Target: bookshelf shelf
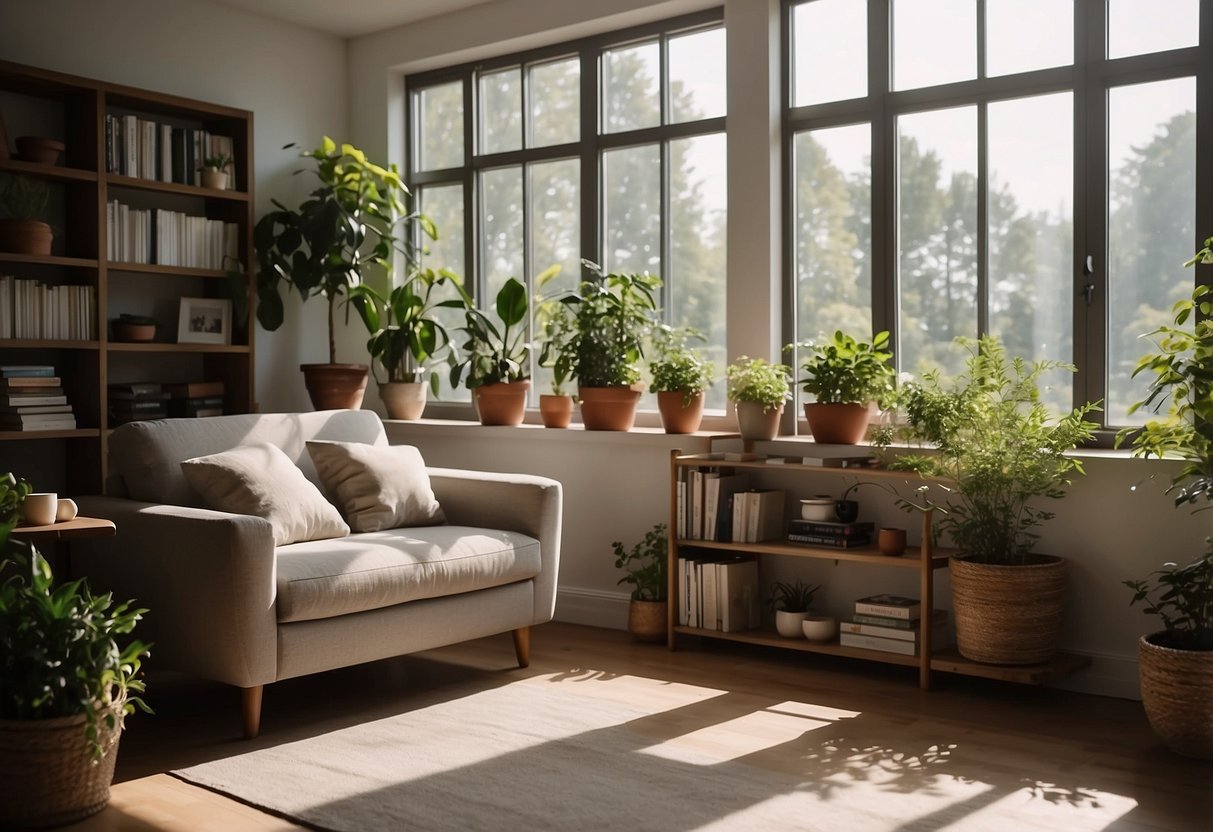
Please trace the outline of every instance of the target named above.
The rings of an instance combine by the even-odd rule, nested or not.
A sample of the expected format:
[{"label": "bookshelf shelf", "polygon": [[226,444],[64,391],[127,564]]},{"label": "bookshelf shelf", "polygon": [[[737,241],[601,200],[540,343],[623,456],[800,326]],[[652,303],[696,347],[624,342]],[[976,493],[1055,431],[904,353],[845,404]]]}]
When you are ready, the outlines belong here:
[{"label": "bookshelf shelf", "polygon": [[206,269],[191,267],[109,261],[107,265],[108,272],[112,274],[147,274],[178,277],[220,278],[225,279],[229,277],[227,272],[220,270]]},{"label": "bookshelf shelf", "polygon": [[[769,541],[753,543],[736,543],[700,540],[689,540],[681,542],[688,547],[733,552],[739,554],[760,554],[832,560],[875,565],[894,568],[921,569],[921,552],[908,552],[900,557],[891,557],[881,554],[874,545],[846,549],[788,543],[780,541]],[[932,555],[931,569],[947,568],[950,553],[943,550],[937,550]]]},{"label": "bookshelf shelf", "polygon": [[107,347],[110,352],[151,353],[198,353],[242,355],[249,353],[250,347],[246,345],[227,345],[159,342],[110,342]]},{"label": "bookshelf shelf", "polygon": [[94,258],[83,258],[51,255],[47,256],[39,255],[29,255],[5,252],[0,252],[0,263],[34,265],[41,265],[58,266],[72,268],[85,268],[96,269],[100,262]]},{"label": "bookshelf shelf", "polygon": [[2,339],[0,343],[0,349],[60,349],[83,350],[98,350],[99,342],[95,340],[28,339]]},{"label": "bookshelf shelf", "polygon": [[0,441],[48,440],[59,439],[75,439],[79,438],[90,439],[97,439],[100,435],[100,429],[83,429],[48,431],[0,431]]},{"label": "bookshelf shelf", "polygon": [[98,181],[98,174],[94,171],[48,164],[36,163],[15,159],[0,159],[0,172],[12,173],[36,177],[52,181],[73,182],[87,182],[94,183]]},{"label": "bookshelf shelf", "polygon": [[198,186],[110,174],[105,174],[105,181],[112,187],[117,187],[206,198],[236,202],[248,202],[250,198],[248,193],[241,191],[211,189]]}]

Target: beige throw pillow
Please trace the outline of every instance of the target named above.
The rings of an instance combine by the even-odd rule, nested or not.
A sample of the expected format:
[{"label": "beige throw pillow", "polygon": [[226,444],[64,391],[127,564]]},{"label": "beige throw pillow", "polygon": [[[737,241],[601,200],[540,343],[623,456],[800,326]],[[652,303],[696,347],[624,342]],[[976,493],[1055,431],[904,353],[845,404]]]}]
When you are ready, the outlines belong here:
[{"label": "beige throw pillow", "polygon": [[416,447],[405,445],[388,446],[324,441],[307,441],[307,448],[325,489],[354,531],[365,532],[401,527],[436,525],[446,521],[433,492],[423,458]]},{"label": "beige throw pillow", "polygon": [[210,507],[217,510],[263,517],[272,523],[275,545],[285,545],[293,542],[342,537],[349,534],[349,528],[334,507],[281,449],[268,443],[236,447],[229,451],[182,461],[181,467],[187,481],[203,498]]}]

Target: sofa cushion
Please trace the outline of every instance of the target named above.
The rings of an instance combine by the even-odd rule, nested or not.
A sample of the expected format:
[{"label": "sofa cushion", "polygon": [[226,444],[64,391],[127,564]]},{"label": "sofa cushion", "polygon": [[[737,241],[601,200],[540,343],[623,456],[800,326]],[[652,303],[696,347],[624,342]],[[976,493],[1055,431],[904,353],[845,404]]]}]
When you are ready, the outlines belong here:
[{"label": "sofa cushion", "polygon": [[362,533],[338,539],[298,543],[277,549],[277,618],[280,623],[319,619],[380,608],[419,599],[432,598],[499,586],[536,577],[540,570],[540,544],[536,539],[519,533],[446,525]]},{"label": "sofa cushion", "polygon": [[263,443],[236,447],[225,452],[182,461],[181,468],[190,485],[203,496],[210,508],[231,513],[259,516],[271,522],[275,544],[279,546],[297,542],[345,536],[350,530],[336,510],[283,452],[274,445]]},{"label": "sofa cushion", "polygon": [[405,526],[426,526],[444,522],[445,518],[431,487],[423,458],[417,448],[408,445],[380,446],[355,443],[310,440],[305,444],[325,490],[354,532],[368,532]]}]

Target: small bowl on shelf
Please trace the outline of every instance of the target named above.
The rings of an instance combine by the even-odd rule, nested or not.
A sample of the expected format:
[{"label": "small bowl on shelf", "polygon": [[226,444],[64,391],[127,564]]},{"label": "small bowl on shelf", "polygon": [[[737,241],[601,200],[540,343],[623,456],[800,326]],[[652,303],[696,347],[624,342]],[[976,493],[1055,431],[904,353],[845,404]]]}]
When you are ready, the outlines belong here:
[{"label": "small bowl on shelf", "polygon": [[66,146],[63,142],[50,138],[34,136],[22,136],[15,139],[19,158],[23,161],[51,165],[55,165]]},{"label": "small bowl on shelf", "polygon": [[802,623],[803,634],[810,642],[819,643],[826,643],[834,640],[838,633],[838,623],[836,618],[832,616],[810,613],[805,618]]},{"label": "small bowl on shelf", "polygon": [[832,522],[837,520],[834,497],[826,495],[820,495],[800,500],[801,506],[801,517],[805,520],[823,522]]},{"label": "small bowl on shelf", "polygon": [[156,333],[156,323],[142,323],[126,321],[116,319],[112,321],[113,340],[120,342],[140,343],[153,341]]}]

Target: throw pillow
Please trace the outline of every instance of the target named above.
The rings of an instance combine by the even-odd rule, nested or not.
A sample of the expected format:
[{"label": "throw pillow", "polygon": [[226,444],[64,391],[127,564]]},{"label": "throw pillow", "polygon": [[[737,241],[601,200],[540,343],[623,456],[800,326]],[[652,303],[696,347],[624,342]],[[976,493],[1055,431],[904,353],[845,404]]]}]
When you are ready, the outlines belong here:
[{"label": "throw pillow", "polygon": [[275,545],[346,536],[350,530],[334,507],[281,449],[266,443],[238,447],[221,453],[185,460],[180,464],[185,478],[212,509],[262,517],[272,523]]},{"label": "throw pillow", "polygon": [[324,487],[354,531],[366,532],[399,527],[436,525],[445,522],[445,517],[433,492],[422,456],[416,447],[405,445],[388,446],[326,441],[307,441],[307,448]]}]

